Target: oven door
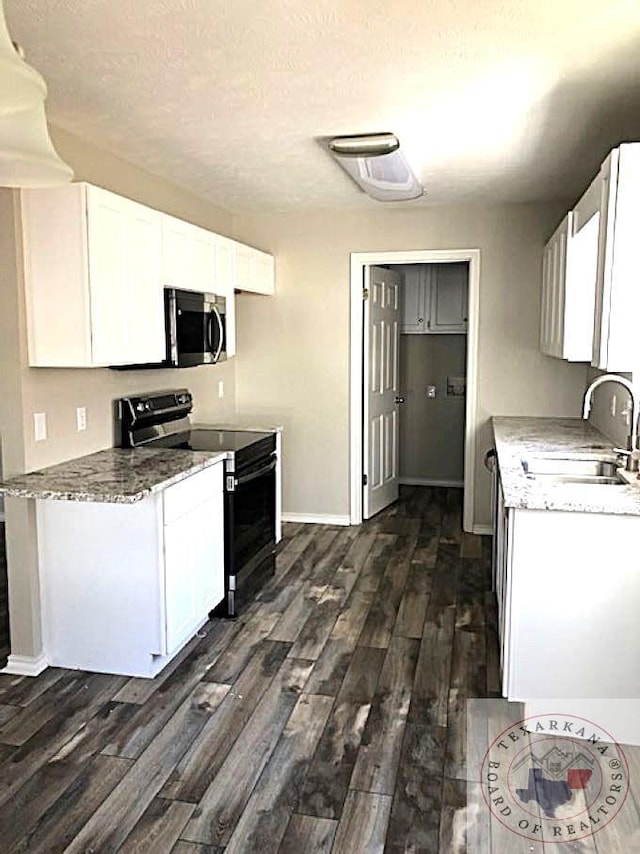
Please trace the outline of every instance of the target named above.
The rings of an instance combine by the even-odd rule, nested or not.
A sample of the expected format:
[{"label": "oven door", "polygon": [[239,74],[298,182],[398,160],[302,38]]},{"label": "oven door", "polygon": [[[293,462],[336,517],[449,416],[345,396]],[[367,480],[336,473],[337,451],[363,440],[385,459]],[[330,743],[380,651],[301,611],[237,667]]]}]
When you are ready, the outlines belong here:
[{"label": "oven door", "polygon": [[249,467],[228,476],[234,488],[226,492],[226,512],[227,590],[227,603],[229,616],[235,616],[237,594],[244,600],[265,581],[265,576],[273,572],[275,543],[276,470],[277,461],[275,454],[254,463]]},{"label": "oven door", "polygon": [[225,358],[224,299],[202,293],[172,289],[165,289],[167,347],[170,364],[175,367],[188,367],[204,364],[212,364]]}]

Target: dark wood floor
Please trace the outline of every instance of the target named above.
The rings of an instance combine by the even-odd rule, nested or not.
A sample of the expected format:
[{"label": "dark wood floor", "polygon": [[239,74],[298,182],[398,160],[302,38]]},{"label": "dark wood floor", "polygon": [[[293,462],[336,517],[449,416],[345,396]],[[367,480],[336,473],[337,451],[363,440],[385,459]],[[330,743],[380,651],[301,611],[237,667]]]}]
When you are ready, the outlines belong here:
[{"label": "dark wood floor", "polygon": [[490,590],[490,540],[461,534],[461,491],[408,487],[394,506],[358,528],[286,524],[276,577],[238,621],[211,622],[155,681],[50,669],[35,679],[0,676],[0,850],[31,852],[262,852],[358,854],[362,852],[459,852],[452,839],[453,817],[466,806],[464,705],[468,697],[498,696],[498,676],[495,608]]}]

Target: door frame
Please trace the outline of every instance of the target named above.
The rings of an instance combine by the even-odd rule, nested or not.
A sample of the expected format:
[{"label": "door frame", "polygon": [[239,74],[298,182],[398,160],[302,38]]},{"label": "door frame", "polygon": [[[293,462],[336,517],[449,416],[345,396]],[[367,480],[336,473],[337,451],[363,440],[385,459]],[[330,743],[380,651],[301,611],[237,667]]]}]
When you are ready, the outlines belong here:
[{"label": "door frame", "polygon": [[463,529],[469,532],[474,532],[474,513],[477,413],[477,389],[480,253],[480,249],[440,250],[423,250],[363,252],[350,253],[350,501],[350,524],[360,524],[363,520],[363,380],[364,311],[362,294],[364,267],[388,264],[469,262],[465,420]]}]

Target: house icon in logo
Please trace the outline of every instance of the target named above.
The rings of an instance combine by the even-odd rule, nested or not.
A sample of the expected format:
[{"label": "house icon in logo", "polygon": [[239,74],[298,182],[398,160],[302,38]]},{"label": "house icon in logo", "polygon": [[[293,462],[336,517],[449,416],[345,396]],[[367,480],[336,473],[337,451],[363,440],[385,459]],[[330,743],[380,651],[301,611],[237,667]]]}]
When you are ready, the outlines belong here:
[{"label": "house icon in logo", "polygon": [[574,790],[583,790],[587,788],[593,774],[596,761],[583,751],[563,750],[556,745],[541,756],[530,749],[518,762],[514,763],[513,770],[516,771],[526,766],[528,770],[527,787],[515,789],[516,796],[525,804],[532,800],[537,802],[547,817],[554,817],[556,808],[572,800]]}]

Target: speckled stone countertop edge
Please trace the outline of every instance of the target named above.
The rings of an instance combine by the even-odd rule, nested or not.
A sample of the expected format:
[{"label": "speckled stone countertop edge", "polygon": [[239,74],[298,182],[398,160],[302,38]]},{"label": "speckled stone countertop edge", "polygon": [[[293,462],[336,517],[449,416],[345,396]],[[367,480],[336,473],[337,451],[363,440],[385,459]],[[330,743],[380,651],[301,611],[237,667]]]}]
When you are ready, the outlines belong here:
[{"label": "speckled stone countertop edge", "polygon": [[630,484],[617,486],[556,483],[526,476],[521,461],[532,455],[545,455],[569,458],[592,458],[615,460],[614,443],[587,422],[579,418],[549,418],[496,416],[491,418],[505,505],[515,509],[546,510],[640,516],[640,481],[633,477]]},{"label": "speckled stone countertop edge", "polygon": [[[103,503],[134,504],[175,484],[227,458],[228,451],[205,452],[179,451],[161,449],[137,449],[130,451],[119,449],[108,449],[15,477],[0,484],[0,495],[13,498]],[[70,489],[66,482],[71,479],[87,478],[87,468],[91,473],[88,480],[96,479],[97,483],[86,483],[85,488],[73,485]],[[143,475],[134,474],[128,466],[132,460],[145,463]],[[114,463],[118,482],[109,484],[108,475],[113,477]],[[102,479],[103,470],[107,481],[106,485]],[[124,478],[128,483],[123,486]]]}]

